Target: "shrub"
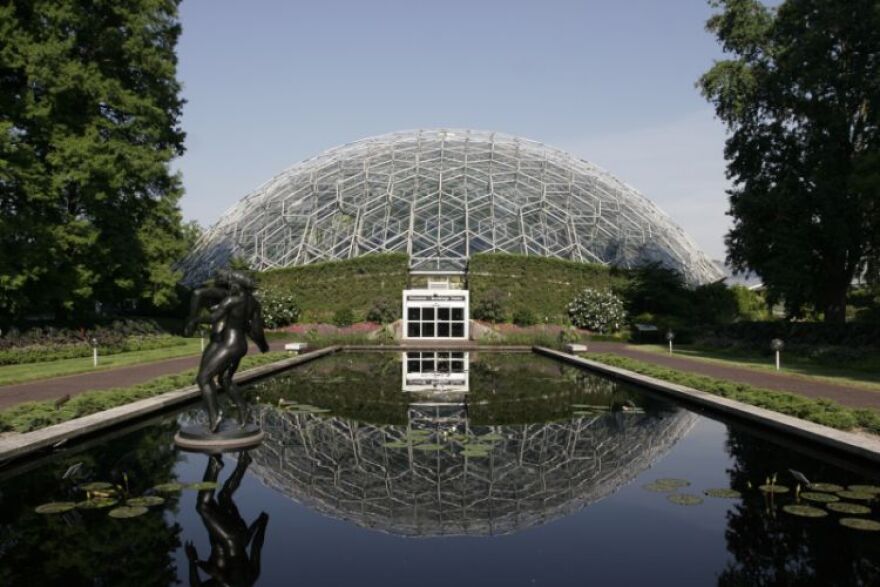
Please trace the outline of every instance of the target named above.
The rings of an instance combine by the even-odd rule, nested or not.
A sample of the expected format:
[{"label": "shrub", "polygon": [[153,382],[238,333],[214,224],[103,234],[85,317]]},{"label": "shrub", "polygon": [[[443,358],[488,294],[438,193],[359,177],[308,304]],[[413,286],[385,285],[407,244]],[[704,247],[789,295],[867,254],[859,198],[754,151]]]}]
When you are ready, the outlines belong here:
[{"label": "shrub", "polygon": [[505,293],[496,287],[487,292],[479,302],[473,307],[473,316],[477,319],[497,323],[505,321]]},{"label": "shrub", "polygon": [[342,308],[333,313],[333,324],[340,328],[349,326],[353,324],[354,320],[354,316],[352,310],[349,308]]},{"label": "shrub", "polygon": [[294,323],[298,320],[300,313],[300,309],[293,295],[280,293],[272,290],[268,290],[260,293],[260,299],[262,307],[262,313],[264,325],[269,328],[280,328]]},{"label": "shrub", "polygon": [[568,305],[568,312],[573,324],[578,327],[604,333],[618,331],[624,323],[626,316],[622,300],[616,295],[610,291],[586,288]]},{"label": "shrub", "polygon": [[537,320],[532,311],[527,308],[522,308],[515,311],[513,315],[513,323],[519,326],[527,327],[536,324]]},{"label": "shrub", "polygon": [[395,321],[399,316],[398,312],[399,308],[398,304],[392,302],[387,298],[382,297],[375,300],[367,313],[366,318],[369,321],[384,324],[388,324]]}]

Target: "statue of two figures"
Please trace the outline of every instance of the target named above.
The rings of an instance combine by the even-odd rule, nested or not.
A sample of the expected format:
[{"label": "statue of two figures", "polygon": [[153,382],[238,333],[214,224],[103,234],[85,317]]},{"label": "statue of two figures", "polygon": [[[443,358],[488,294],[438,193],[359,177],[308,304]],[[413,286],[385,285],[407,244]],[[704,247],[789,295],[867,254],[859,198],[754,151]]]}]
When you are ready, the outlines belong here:
[{"label": "statue of two figures", "polygon": [[[216,273],[213,282],[197,289],[192,294],[189,319],[185,328],[185,334],[190,337],[200,323],[210,324],[210,340],[203,353],[197,376],[197,382],[204,400],[208,418],[207,427],[187,427],[178,433],[176,440],[182,447],[196,450],[211,449],[233,449],[258,442],[263,437],[258,427],[249,423],[249,409],[233,379],[242,358],[248,353],[248,337],[264,352],[270,350],[263,330],[260,304],[254,295],[256,284],[252,277],[241,271],[221,270]],[[237,407],[237,424],[224,417],[218,401],[219,390],[225,391]]]}]

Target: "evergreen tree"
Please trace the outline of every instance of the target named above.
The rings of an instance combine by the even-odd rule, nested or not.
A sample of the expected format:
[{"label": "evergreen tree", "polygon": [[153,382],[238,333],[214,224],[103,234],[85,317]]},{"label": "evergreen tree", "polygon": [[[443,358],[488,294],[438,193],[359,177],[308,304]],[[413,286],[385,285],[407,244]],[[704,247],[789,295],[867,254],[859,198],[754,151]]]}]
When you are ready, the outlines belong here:
[{"label": "evergreen tree", "polygon": [[88,314],[95,302],[118,305],[133,298],[160,308],[173,302],[177,276],[172,264],[183,255],[186,246],[178,202],[182,192],[180,177],[170,171],[170,160],[182,154],[184,134],[178,125],[183,103],[176,75],[175,46],[181,30],[177,17],[178,0],[11,0],[0,5],[0,313],[15,317],[30,312],[51,312],[60,318]]},{"label": "evergreen tree", "polygon": [[726,145],[729,177],[733,180],[729,213],[733,218],[733,228],[727,236],[728,260],[739,271],[754,270],[764,281],[770,303],[783,299],[790,315],[799,316],[811,307],[823,313],[826,321],[844,321],[848,287],[855,276],[875,272],[880,255],[880,85],[880,4],[875,0],[786,0],[772,10],[756,0],[711,0],[711,4],[720,10],[707,24],[731,58],[717,62],[698,83],[731,133]]}]

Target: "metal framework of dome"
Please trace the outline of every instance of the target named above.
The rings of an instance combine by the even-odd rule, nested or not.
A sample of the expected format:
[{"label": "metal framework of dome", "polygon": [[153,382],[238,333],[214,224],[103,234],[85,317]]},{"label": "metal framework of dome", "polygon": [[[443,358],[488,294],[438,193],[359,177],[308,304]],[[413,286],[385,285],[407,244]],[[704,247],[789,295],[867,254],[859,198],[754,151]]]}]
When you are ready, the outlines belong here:
[{"label": "metal framework of dome", "polygon": [[463,271],[471,254],[479,252],[502,252],[550,257],[631,267],[646,261],[658,261],[683,273],[690,283],[703,283],[721,278],[723,274],[691,238],[654,204],[631,187],[584,160],[538,142],[493,132],[466,130],[421,130],[390,133],[337,147],[289,168],[238,202],[203,236],[183,266],[186,282],[201,280],[236,256],[246,260],[254,269],[265,270],[392,251],[408,253],[412,271]]},{"label": "metal framework of dome", "polygon": [[[508,534],[564,517],[615,492],[652,465],[692,428],[697,418],[692,412],[677,409],[660,416],[641,414],[606,414],[557,422],[470,428],[476,439],[490,432],[500,439],[488,458],[469,458],[449,446],[436,453],[389,447],[389,442],[406,438],[408,430],[448,431],[452,414],[445,412],[438,418],[434,408],[410,408],[409,426],[381,426],[335,417],[295,414],[266,405],[260,406],[260,420],[267,437],[253,455],[251,473],[271,488],[323,514],[375,530],[408,537]],[[468,429],[466,417],[459,420],[458,432]]]}]

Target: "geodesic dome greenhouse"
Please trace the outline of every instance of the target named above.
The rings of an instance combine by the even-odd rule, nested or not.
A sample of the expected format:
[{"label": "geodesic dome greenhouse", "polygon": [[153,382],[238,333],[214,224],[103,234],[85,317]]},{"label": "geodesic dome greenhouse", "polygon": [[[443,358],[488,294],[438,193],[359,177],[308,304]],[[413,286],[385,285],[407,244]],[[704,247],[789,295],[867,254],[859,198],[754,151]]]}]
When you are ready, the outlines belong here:
[{"label": "geodesic dome greenhouse", "polygon": [[538,142],[493,132],[466,130],[421,130],[391,133],[340,146],[288,168],[239,201],[201,239],[183,265],[186,283],[197,283],[238,256],[257,271],[385,252],[407,252],[412,271],[464,271],[472,253],[505,252],[631,267],[647,261],[658,261],[683,273],[690,283],[704,283],[723,277],[719,269],[680,227],[641,193],[584,160]]}]

